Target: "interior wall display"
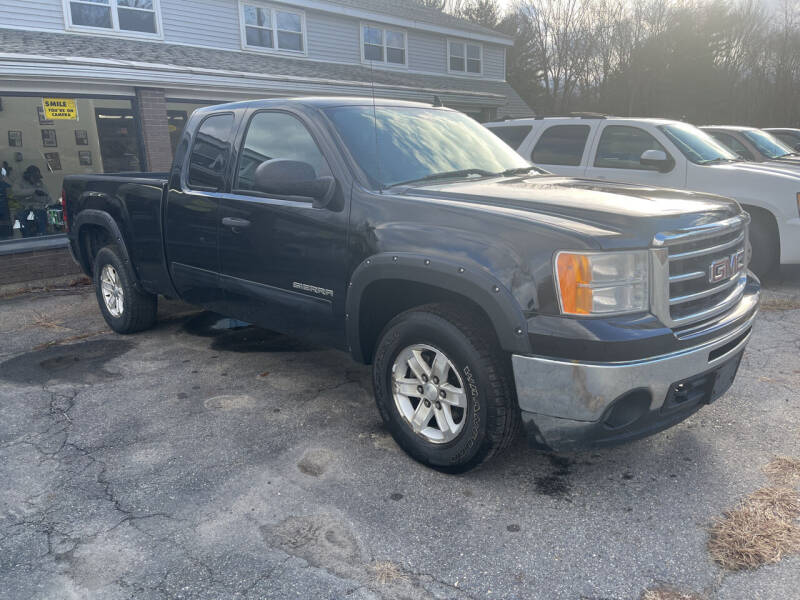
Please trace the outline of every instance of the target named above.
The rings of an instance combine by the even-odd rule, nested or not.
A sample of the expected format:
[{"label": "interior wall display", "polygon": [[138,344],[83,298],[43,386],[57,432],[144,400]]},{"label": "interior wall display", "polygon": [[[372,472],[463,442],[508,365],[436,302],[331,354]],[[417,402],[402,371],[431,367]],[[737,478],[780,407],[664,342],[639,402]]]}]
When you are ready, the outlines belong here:
[{"label": "interior wall display", "polygon": [[23,147],[22,138],[22,131],[16,130],[8,130],[8,141],[9,147]]},{"label": "interior wall display", "polygon": [[46,118],[43,106],[39,105],[37,108],[37,112],[38,120],[40,125],[52,125],[53,121]]},{"label": "interior wall display", "polygon": [[58,152],[53,152],[51,153],[44,153],[45,158],[49,167],[53,171],[58,171],[62,170],[60,157]]},{"label": "interior wall display", "polygon": [[78,151],[79,158],[79,162],[80,166],[92,166],[92,155],[91,151]]},{"label": "interior wall display", "polygon": [[42,143],[44,147],[57,147],[57,135],[55,129],[42,129],[41,132],[42,139]]},{"label": "interior wall display", "polygon": [[41,99],[44,110],[45,118],[52,120],[78,120],[78,114],[77,103],[75,99],[63,98],[50,98],[46,97]]},{"label": "interior wall display", "polygon": [[76,145],[85,146],[89,145],[88,134],[86,130],[75,130]]}]

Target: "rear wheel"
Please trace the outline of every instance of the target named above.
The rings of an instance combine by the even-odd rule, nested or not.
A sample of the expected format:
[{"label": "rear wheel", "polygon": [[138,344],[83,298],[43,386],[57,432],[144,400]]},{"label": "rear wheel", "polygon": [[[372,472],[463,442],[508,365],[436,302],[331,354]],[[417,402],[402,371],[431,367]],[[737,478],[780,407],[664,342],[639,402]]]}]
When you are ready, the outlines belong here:
[{"label": "rear wheel", "polygon": [[519,414],[514,395],[507,358],[497,344],[492,331],[482,323],[480,316],[451,305],[428,305],[402,313],[387,325],[379,339],[373,373],[373,379],[377,404],[382,417],[397,443],[413,458],[437,470],[453,473],[466,471],[479,465],[509,445],[519,427]]},{"label": "rear wheel", "polygon": [[106,246],[99,251],[95,259],[93,273],[97,300],[104,318],[110,327],[118,333],[124,334],[138,332],[152,327],[156,321],[157,303],[157,296],[138,290],[129,269],[119,256],[116,246]]}]

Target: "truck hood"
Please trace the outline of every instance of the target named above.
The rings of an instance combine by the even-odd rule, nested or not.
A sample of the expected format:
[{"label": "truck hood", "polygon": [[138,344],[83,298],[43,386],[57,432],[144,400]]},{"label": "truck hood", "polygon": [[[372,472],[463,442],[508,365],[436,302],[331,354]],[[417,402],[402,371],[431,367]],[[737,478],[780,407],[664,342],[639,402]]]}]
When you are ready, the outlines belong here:
[{"label": "truck hood", "polygon": [[549,225],[597,237],[610,237],[633,240],[641,246],[643,239],[649,240],[657,233],[712,223],[740,214],[742,210],[736,202],[720,196],[702,193],[551,175],[504,178],[421,186],[407,189],[406,194],[447,202],[460,203],[489,213],[506,214],[510,211],[527,220],[542,221]]}]

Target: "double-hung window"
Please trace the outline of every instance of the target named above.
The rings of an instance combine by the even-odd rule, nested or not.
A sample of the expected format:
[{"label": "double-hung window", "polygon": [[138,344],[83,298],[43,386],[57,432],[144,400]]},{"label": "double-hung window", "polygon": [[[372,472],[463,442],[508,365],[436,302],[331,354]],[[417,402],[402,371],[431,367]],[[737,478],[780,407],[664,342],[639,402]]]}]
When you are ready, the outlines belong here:
[{"label": "double-hung window", "polygon": [[241,2],[242,41],[245,48],[302,54],[306,53],[305,32],[305,20],[304,13],[294,10],[290,10],[254,2]]},{"label": "double-hung window", "polygon": [[159,35],[158,0],[66,0],[65,10],[67,17],[68,28],[77,29],[89,28],[141,35]]},{"label": "double-hung window", "polygon": [[448,41],[448,66],[450,72],[474,74],[478,75],[482,73],[482,45],[456,41]]},{"label": "double-hung window", "polygon": [[405,31],[370,25],[362,24],[362,60],[366,62],[374,62],[397,66],[407,66],[407,37]]}]

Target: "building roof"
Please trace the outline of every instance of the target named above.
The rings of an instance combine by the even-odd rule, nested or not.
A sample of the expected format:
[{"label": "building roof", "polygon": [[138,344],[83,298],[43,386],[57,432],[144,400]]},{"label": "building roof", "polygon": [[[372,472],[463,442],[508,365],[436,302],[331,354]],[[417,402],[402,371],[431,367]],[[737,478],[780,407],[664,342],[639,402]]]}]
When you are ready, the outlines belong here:
[{"label": "building roof", "polygon": [[[146,41],[98,36],[0,29],[0,77],[29,77],[35,80],[40,76],[33,64],[37,62],[64,63],[65,67],[72,61],[81,64],[80,78],[98,77],[103,68],[115,68],[115,76],[124,71],[141,75],[148,66],[163,72],[176,71],[201,74],[234,75],[241,80],[251,78],[255,80],[278,79],[285,83],[290,81],[318,84],[319,88],[307,87],[301,93],[326,93],[327,89],[337,88],[330,93],[364,93],[365,89],[374,84],[376,95],[430,101],[436,93],[446,102],[463,102],[497,107],[500,117],[528,116],[533,112],[507,82],[477,78],[455,77],[442,74],[420,74],[384,69],[373,69],[366,65],[332,63],[264,54],[223,50],[173,44],[157,41]],[[20,67],[19,61],[25,61],[28,67]],[[146,85],[148,81],[144,80],[134,85]]]},{"label": "building roof", "polygon": [[425,7],[412,0],[328,0],[333,3],[366,11],[384,14],[410,20],[484,34],[493,36],[510,41],[512,38],[491,29],[473,23],[465,19],[459,18],[435,9]]}]

